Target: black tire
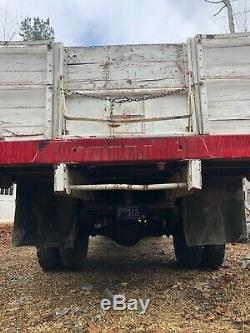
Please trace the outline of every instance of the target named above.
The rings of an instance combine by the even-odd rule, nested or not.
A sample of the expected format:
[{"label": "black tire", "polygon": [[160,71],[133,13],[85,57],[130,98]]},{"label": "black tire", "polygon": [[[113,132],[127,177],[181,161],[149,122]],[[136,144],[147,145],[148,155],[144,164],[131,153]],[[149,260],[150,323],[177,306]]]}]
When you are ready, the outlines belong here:
[{"label": "black tire", "polygon": [[37,250],[37,254],[38,262],[41,268],[45,271],[54,271],[58,270],[61,266],[60,258],[59,253],[59,249],[55,247],[38,247]]},{"label": "black tire", "polygon": [[200,268],[200,266],[202,259],[203,247],[201,246],[191,246],[193,247],[188,246],[185,238],[183,230],[178,230],[173,236],[174,243],[175,257],[176,255],[177,264],[183,268],[191,269],[195,269]]},{"label": "black tire", "polygon": [[208,245],[204,246],[203,254],[202,255],[201,266],[202,268],[211,269],[216,269],[220,268],[224,261],[225,251],[225,244],[219,244],[217,245]]},{"label": "black tire", "polygon": [[67,270],[79,270],[83,269],[85,262],[86,256],[87,258],[88,248],[89,237],[87,234],[76,239],[74,243],[73,247],[63,247],[59,249],[59,251],[62,267]]}]

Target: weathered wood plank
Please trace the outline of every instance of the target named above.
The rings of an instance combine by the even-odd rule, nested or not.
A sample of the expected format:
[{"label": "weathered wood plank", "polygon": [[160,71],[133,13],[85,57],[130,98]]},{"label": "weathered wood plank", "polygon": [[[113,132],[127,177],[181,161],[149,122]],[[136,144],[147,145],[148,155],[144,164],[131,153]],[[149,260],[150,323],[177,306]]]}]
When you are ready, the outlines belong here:
[{"label": "weathered wood plank", "polygon": [[250,124],[250,40],[250,38],[235,37],[224,39],[221,38],[202,41],[202,44],[205,48],[204,52],[205,72],[204,76],[207,86],[207,100],[209,116],[209,125],[211,134],[243,134],[249,133]]},{"label": "weathered wood plank", "polygon": [[33,85],[42,84],[46,84],[46,72],[42,71],[41,72],[37,71],[32,71],[28,72],[24,71],[14,72],[15,71],[11,72],[0,72],[0,84],[3,85],[3,84],[7,85],[12,84],[12,85],[17,84],[28,84]]},{"label": "weathered wood plank", "polygon": [[[143,134],[148,135],[170,135],[183,134],[187,132],[188,118],[168,120],[163,120],[166,118],[178,116],[188,117],[187,95],[183,94],[150,99],[146,100],[117,102],[105,101],[89,97],[73,96],[66,97],[66,116],[71,119],[66,121],[67,135],[87,136],[86,135],[98,137],[102,136],[117,135]],[[117,120],[117,126],[109,126],[109,120]],[[130,119],[134,120],[136,116],[140,120],[136,122],[129,122]],[[120,123],[119,120],[125,120],[129,121],[126,123]]]},{"label": "weathered wood plank", "polygon": [[84,89],[120,89],[125,88],[129,89],[144,88],[154,88],[167,87],[172,88],[185,86],[185,78],[183,74],[181,75],[175,67],[170,68],[168,64],[163,64],[160,66],[157,64],[151,64],[149,67],[146,63],[139,66],[129,63],[124,63],[120,65],[110,65],[108,70],[105,65],[101,66],[91,65],[81,65],[68,68],[67,87],[69,90]]},{"label": "weathered wood plank", "polygon": [[68,64],[85,63],[101,63],[109,61],[112,62],[118,62],[129,61],[145,63],[146,62],[156,62],[175,61],[179,60],[181,62],[184,60],[182,59],[183,53],[183,44],[158,44],[153,45],[124,45],[112,46],[90,47],[81,47],[65,48],[66,58]]},{"label": "weathered wood plank", "polygon": [[37,108],[35,107],[41,108],[45,107],[46,103],[46,100],[45,87],[41,89],[32,89],[14,90],[10,89],[6,90],[1,90],[0,88],[0,109],[9,108]]},{"label": "weathered wood plank", "polygon": [[72,48],[66,49],[67,59],[67,74],[66,87],[69,89],[101,89],[148,88],[171,87],[182,87],[186,85],[185,76],[185,68],[183,52],[183,45],[144,45],[138,46],[119,46],[103,47],[81,48]]},{"label": "weathered wood plank", "polygon": [[249,134],[249,128],[250,120],[236,120],[228,119],[225,121],[221,120],[215,121],[210,121],[210,134],[236,134],[234,133],[241,134]]},{"label": "weathered wood plank", "polygon": [[230,47],[235,47],[250,46],[249,35],[248,33],[242,33],[244,34],[239,34],[231,35],[227,34],[213,35],[208,35],[207,39],[205,34],[204,36],[203,34],[202,44],[206,49],[211,48],[220,48],[225,47],[223,48]]},{"label": "weathered wood plank", "polygon": [[18,53],[13,53],[9,54],[4,53],[0,53],[0,62],[1,64],[0,73],[5,72],[29,72],[34,71],[38,72],[45,71],[46,73],[46,54],[45,52],[43,53],[32,54]]},{"label": "weathered wood plank", "polygon": [[221,81],[213,80],[208,80],[207,84],[208,96],[208,103],[213,102],[226,102],[243,101],[243,102],[250,99],[250,82],[244,81],[225,80]]},{"label": "weathered wood plank", "polygon": [[28,127],[33,125],[34,123],[34,126],[42,125],[43,123],[43,118],[44,108],[18,108],[20,109],[15,108],[3,109],[1,107],[0,111],[0,115],[1,123],[8,125],[15,126],[22,126],[20,127],[26,126]]},{"label": "weathered wood plank", "polygon": [[0,47],[0,61],[1,65],[0,72],[0,126],[2,135],[9,140],[13,140],[43,137],[45,128],[46,95],[47,79],[47,57],[48,49],[47,45],[43,41],[43,45],[33,46],[24,43],[14,47]]},{"label": "weathered wood plank", "polygon": [[[48,136],[56,136],[66,125],[66,135],[71,137],[150,136],[163,136],[191,134],[189,117],[195,105],[196,114],[193,119],[198,119],[199,126],[194,126],[195,134],[206,119],[205,114],[206,107],[208,119],[206,124],[210,134],[240,134],[249,133],[250,121],[250,35],[211,36],[192,39],[184,53],[183,44],[157,45],[132,45],[122,46],[61,48],[60,55],[45,44],[30,44],[21,43],[6,47],[0,47],[0,123],[4,134],[9,140],[39,136],[44,137],[45,129]],[[64,94],[64,89],[83,93],[88,92],[89,96],[70,95]],[[49,130],[52,120],[54,133]],[[53,65],[55,54],[57,58],[56,66]],[[180,88],[188,88],[180,93]],[[67,117],[62,120],[64,112]],[[63,68],[63,53],[65,60]]]},{"label": "weathered wood plank", "polygon": [[250,56],[249,58],[250,50],[250,46],[243,46],[239,48],[235,47],[210,49],[205,50],[204,55],[204,59],[206,63],[206,78],[238,78],[240,79],[249,78],[250,81]]},{"label": "weathered wood plank", "polygon": [[30,135],[42,135],[44,132],[44,115],[45,109],[37,108],[27,108],[29,109],[22,108],[18,109],[14,108],[14,109],[8,108],[10,109],[0,109],[0,126],[2,134],[7,137],[13,137],[17,136],[20,137]]}]

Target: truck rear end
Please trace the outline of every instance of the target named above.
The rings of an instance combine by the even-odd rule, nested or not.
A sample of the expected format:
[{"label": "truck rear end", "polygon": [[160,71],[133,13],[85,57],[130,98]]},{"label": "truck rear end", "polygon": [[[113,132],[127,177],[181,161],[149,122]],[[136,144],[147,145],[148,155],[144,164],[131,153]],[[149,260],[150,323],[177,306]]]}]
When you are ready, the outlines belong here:
[{"label": "truck rear end", "polygon": [[98,47],[64,47],[61,43],[45,42],[21,43],[2,43],[0,54],[2,69],[0,73],[0,186],[7,187],[13,182],[17,183],[17,203],[13,241],[16,246],[30,245],[36,246],[40,265],[46,270],[83,268],[90,236],[102,235],[111,238],[123,246],[132,246],[145,237],[172,235],[178,264],[191,268],[218,268],[223,262],[226,243],[237,241],[246,231],[242,182],[242,177],[249,177],[250,139],[250,34],[237,34],[233,35],[199,35],[183,44],[133,45]]}]

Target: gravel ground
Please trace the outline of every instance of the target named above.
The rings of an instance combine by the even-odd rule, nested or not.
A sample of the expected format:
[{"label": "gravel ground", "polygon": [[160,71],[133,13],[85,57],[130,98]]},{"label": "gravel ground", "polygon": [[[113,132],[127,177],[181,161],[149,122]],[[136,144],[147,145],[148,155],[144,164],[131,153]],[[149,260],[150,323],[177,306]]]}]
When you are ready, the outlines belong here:
[{"label": "gravel ground", "polygon": [[[148,332],[161,333],[180,332],[184,333],[203,332],[250,333],[250,271],[241,267],[243,257],[250,252],[250,245],[231,245],[227,247],[227,254],[225,263],[219,271],[191,271],[178,269],[175,264],[171,241],[166,238],[145,240],[141,242],[134,248],[123,248],[106,239],[99,237],[91,240],[89,258],[85,271],[80,273],[67,273],[63,272],[49,273],[42,272],[36,261],[36,255],[33,248],[11,248],[11,227],[1,227],[0,232],[0,248],[2,254],[0,260],[0,332],[85,332],[91,333]],[[146,315],[141,315],[137,312],[125,311],[103,311],[100,307],[101,299],[110,297],[111,293],[120,294],[125,294],[126,298],[150,298],[151,302]]]}]

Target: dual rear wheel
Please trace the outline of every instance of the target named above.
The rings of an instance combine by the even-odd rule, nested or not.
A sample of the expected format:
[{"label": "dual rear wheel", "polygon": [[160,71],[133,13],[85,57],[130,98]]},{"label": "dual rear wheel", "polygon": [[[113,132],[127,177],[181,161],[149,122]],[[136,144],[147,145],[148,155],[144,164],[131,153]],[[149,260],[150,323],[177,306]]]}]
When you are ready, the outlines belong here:
[{"label": "dual rear wheel", "polygon": [[88,251],[88,245],[89,237],[88,235],[84,235],[75,240],[72,247],[37,247],[37,254],[38,262],[41,267],[44,271],[55,271],[59,269],[72,270],[79,270],[83,269],[86,259]]},{"label": "dual rear wheel", "polygon": [[[225,252],[225,244],[198,246],[188,246],[183,231],[179,231],[174,234],[174,247],[177,263],[184,268],[193,269],[203,268],[208,269],[218,269],[223,264]],[[54,271],[59,269],[72,270],[79,270],[83,269],[87,257],[89,237],[88,235],[83,235],[75,240],[72,247],[37,247],[37,253],[38,261],[41,267],[45,271]]]},{"label": "dual rear wheel", "polygon": [[174,234],[174,247],[177,263],[182,267],[190,269],[196,269],[200,268],[209,269],[218,269],[223,264],[225,253],[225,244],[221,244],[198,246],[188,246],[182,229]]}]

